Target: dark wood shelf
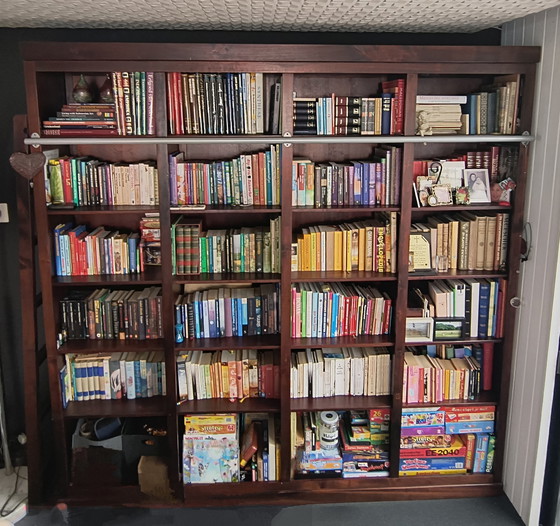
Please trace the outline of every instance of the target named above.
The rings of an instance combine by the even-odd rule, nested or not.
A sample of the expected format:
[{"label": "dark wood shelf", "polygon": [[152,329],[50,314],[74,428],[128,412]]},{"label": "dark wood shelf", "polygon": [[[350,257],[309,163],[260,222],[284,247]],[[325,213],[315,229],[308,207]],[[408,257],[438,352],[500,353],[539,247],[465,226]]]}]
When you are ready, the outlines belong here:
[{"label": "dark wood shelf", "polygon": [[397,281],[397,275],[390,273],[371,272],[359,271],[346,272],[342,271],[293,271],[291,274],[291,281],[295,283],[298,282],[327,282],[350,281],[366,281],[370,282],[377,281]]},{"label": "dark wood shelf", "polygon": [[49,215],[62,215],[66,216],[71,215],[97,215],[101,214],[106,215],[128,214],[135,213],[139,215],[143,215],[147,212],[159,212],[159,206],[143,205],[109,205],[105,206],[99,205],[94,206],[75,206],[74,208],[64,209],[48,207],[47,211]]},{"label": "dark wood shelf", "polygon": [[280,206],[256,205],[244,206],[222,205],[206,205],[205,209],[171,209],[170,211],[171,215],[187,215],[221,214],[225,213],[232,214],[252,214],[256,213],[260,214],[264,213],[273,214],[280,214],[281,210]]},{"label": "dark wood shelf", "polygon": [[414,408],[431,407],[446,406],[444,407],[453,406],[465,406],[488,405],[492,405],[494,406],[498,404],[498,398],[496,393],[492,391],[482,391],[474,400],[466,400],[460,399],[446,400],[441,402],[427,403],[403,404],[403,408]]},{"label": "dark wood shelf", "polygon": [[481,278],[485,279],[488,278],[506,278],[506,272],[492,271],[484,271],[454,270],[450,270],[446,272],[422,273],[415,274],[410,272],[407,278],[411,281],[421,281],[447,279]]},{"label": "dark wood shelf", "polygon": [[281,278],[281,274],[271,273],[202,273],[195,275],[176,275],[174,279],[175,283],[211,283],[279,283]]},{"label": "dark wood shelf", "polygon": [[167,414],[166,407],[166,398],[161,396],[149,398],[112,400],[96,400],[77,402],[70,402],[63,413],[65,419],[88,417],[131,417],[164,416]]},{"label": "dark wood shelf", "polygon": [[193,413],[204,413],[231,412],[236,413],[253,412],[276,413],[280,411],[280,403],[279,399],[265,398],[245,398],[243,401],[239,400],[220,399],[212,399],[185,401],[178,403],[177,413],[181,415]]},{"label": "dark wood shelf", "polygon": [[380,206],[376,207],[368,206],[348,206],[344,207],[327,207],[323,208],[305,207],[292,207],[292,213],[299,214],[312,214],[316,213],[318,214],[327,212],[329,213],[339,213],[341,214],[359,212],[361,211],[369,213],[374,212],[387,212],[400,211],[399,206]]},{"label": "dark wood shelf", "polygon": [[324,347],[377,347],[394,346],[394,341],[391,336],[386,335],[376,336],[370,336],[366,335],[357,337],[345,336],[334,338],[291,338],[291,349],[317,347],[317,348]]},{"label": "dark wood shelf", "polygon": [[463,338],[461,339],[457,339],[441,340],[426,342],[405,342],[405,345],[410,347],[430,345],[437,344],[465,344],[488,343],[486,342],[494,343],[498,343],[503,340],[496,338]]},{"label": "dark wood shelf", "polygon": [[470,205],[457,205],[441,206],[413,207],[411,209],[412,215],[429,215],[433,213],[462,212],[468,211],[473,212],[499,211],[510,212],[511,210],[511,206],[505,206],[497,204],[472,204]]},{"label": "dark wood shelf", "polygon": [[292,398],[290,401],[290,410],[298,412],[337,410],[361,410],[392,407],[392,396],[333,396],[335,397],[311,398]]},{"label": "dark wood shelf", "polygon": [[99,339],[93,340],[87,339],[85,340],[69,340],[62,345],[57,351],[61,354],[86,354],[132,352],[158,351],[162,351],[164,347],[164,339],[148,339],[144,340],[126,339],[122,340],[118,339]]},{"label": "dark wood shelf", "polygon": [[250,348],[263,349],[277,349],[280,345],[280,334],[273,335],[265,335],[219,338],[197,339],[191,339],[179,344],[175,344],[175,351],[180,353],[185,351],[198,350],[210,351],[211,350],[221,350],[226,349],[230,350]]},{"label": "dark wood shelf", "polygon": [[157,266],[146,266],[144,272],[137,274],[118,275],[116,274],[107,275],[75,276],[54,276],[52,279],[53,286],[61,287],[88,286],[98,286],[103,287],[123,285],[161,285],[162,281],[161,267]]},{"label": "dark wood shelf", "polygon": [[[515,75],[523,78],[518,129],[530,130],[536,68],[541,50],[537,47],[292,45],[107,43],[24,43],[23,47],[27,114],[15,120],[16,150],[24,151],[25,144],[35,145],[37,151],[61,144],[60,156],[94,157],[108,163],[133,163],[148,158],[158,167],[159,206],[85,206],[61,209],[44,206],[44,176],[41,170],[33,175],[34,195],[25,169],[16,168],[18,196],[23,333],[22,352],[28,445],[30,505],[45,505],[45,488],[50,487],[55,501],[115,505],[145,505],[147,500],[136,486],[94,484],[87,469],[80,488],[72,480],[71,436],[78,418],[122,417],[139,419],[158,416],[168,424],[166,461],[176,506],[295,505],[309,503],[416,499],[486,496],[502,493],[514,335],[515,308],[505,301],[503,338],[466,338],[436,341],[429,344],[500,344],[494,355],[494,390],[482,393],[474,400],[450,400],[440,403],[404,404],[404,408],[489,405],[497,410],[494,474],[398,476],[399,435],[405,347],[425,346],[427,342],[404,342],[408,289],[437,280],[460,278],[507,278],[509,296],[518,291],[524,203],[530,152],[524,145],[534,138],[518,135],[416,136],[416,95],[476,93]],[[80,75],[86,71],[97,86],[110,71],[154,71],[152,108],[164,108],[169,100],[167,72],[183,73],[188,72],[236,74],[248,71],[263,73],[263,107],[269,108],[271,85],[280,85],[280,115],[283,125],[278,135],[169,135],[177,115],[156,114],[151,136],[98,137],[76,132],[73,137],[30,138],[41,134],[43,121],[66,104]],[[291,449],[291,412],[365,410],[374,408],[391,408],[391,465],[389,477],[357,479],[293,479]],[[182,485],[177,481],[182,465],[182,417],[186,414],[222,413],[274,413],[279,425],[279,481]],[[408,273],[410,224],[429,217],[465,212],[489,215],[510,214],[507,270],[501,271],[455,270],[443,273]],[[107,224],[119,231],[136,231],[141,217],[149,211],[161,214],[161,266],[147,266],[141,274],[52,277],[52,230],[55,224],[72,220],[92,228]],[[278,144],[279,194],[283,204],[246,206],[206,205],[204,209],[170,207],[171,183],[169,153],[179,149],[185,162],[213,163],[263,151]],[[204,230],[259,227],[282,216],[279,234],[281,273],[173,275],[171,225],[181,216],[202,220]],[[413,207],[414,158],[448,158],[458,149],[469,151],[496,144],[503,145],[503,162],[517,155],[515,203],[510,206],[487,204]],[[390,335],[314,338],[291,338],[291,285],[306,282],[371,284],[391,294],[393,313]],[[162,340],[72,340],[57,348],[61,319],[58,302],[74,288],[140,289],[150,286],[162,287]],[[277,308],[281,333],[252,336],[194,339],[175,344],[175,302],[178,291],[258,284],[281,285]],[[294,234],[311,225],[359,222],[385,214],[398,217],[392,237],[396,273],[360,272],[291,272],[291,249]],[[396,145],[400,152],[390,158],[400,164],[399,180],[385,189],[396,206],[292,207],[293,160],[308,159],[315,164],[334,163],[348,165],[354,160],[372,159],[378,146]],[[279,369],[279,398],[214,399],[177,402],[176,359],[194,350],[213,352],[226,349],[270,350]],[[71,402],[63,409],[59,369],[69,354],[141,353],[159,351],[165,356],[167,395],[152,398]],[[312,348],[335,349],[345,347],[387,349],[391,355],[392,387],[390,395],[290,399],[290,366],[293,353]],[[399,136],[292,136],[293,93],[310,98],[329,93],[367,98],[382,82],[404,80],[403,98],[395,97]],[[352,185],[344,183],[345,170],[336,173],[336,187],[347,193]],[[53,423],[49,436],[38,425],[46,415]],[[43,398],[51,400],[49,416],[41,410]],[[44,443],[52,444],[52,451],[44,452]],[[57,452],[56,463],[48,456]],[[262,192],[260,173],[257,188]]]}]

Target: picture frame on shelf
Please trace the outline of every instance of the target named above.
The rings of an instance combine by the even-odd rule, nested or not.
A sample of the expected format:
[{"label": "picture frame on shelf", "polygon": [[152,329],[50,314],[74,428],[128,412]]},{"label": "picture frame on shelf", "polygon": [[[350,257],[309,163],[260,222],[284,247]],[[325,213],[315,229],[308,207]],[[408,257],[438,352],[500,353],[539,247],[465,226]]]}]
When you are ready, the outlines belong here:
[{"label": "picture frame on shelf", "polygon": [[434,319],[431,317],[411,317],[406,319],[405,338],[405,342],[433,342],[433,335]]},{"label": "picture frame on shelf", "polygon": [[458,340],[463,338],[464,332],[464,326],[465,318],[435,318],[434,321],[433,341],[452,340]]},{"label": "picture frame on shelf", "polygon": [[464,184],[468,187],[469,193],[469,200],[471,204],[476,204],[491,203],[489,174],[487,169],[467,169],[463,171],[464,177]]}]

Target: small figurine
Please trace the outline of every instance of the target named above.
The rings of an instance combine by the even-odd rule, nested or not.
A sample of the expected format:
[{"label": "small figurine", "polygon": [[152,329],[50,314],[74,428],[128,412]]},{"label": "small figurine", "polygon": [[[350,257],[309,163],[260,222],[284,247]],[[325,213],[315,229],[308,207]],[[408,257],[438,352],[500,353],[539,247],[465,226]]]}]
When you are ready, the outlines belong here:
[{"label": "small figurine", "polygon": [[429,118],[428,114],[424,109],[416,113],[417,128],[416,131],[417,135],[425,136],[428,135],[432,135],[432,129],[429,123]]}]

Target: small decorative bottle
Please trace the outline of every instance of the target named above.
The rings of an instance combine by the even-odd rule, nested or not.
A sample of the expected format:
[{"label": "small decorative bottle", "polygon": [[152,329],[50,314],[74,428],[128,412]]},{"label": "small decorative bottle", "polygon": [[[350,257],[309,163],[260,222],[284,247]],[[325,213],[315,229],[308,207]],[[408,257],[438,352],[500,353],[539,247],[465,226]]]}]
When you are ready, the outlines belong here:
[{"label": "small decorative bottle", "polygon": [[80,103],[87,103],[92,102],[93,98],[91,89],[85,78],[81,73],[80,78],[74,87],[72,92],[72,96],[75,102]]},{"label": "small decorative bottle", "polygon": [[99,94],[100,100],[105,103],[113,103],[114,101],[113,85],[111,75],[107,74],[105,80],[100,89]]}]

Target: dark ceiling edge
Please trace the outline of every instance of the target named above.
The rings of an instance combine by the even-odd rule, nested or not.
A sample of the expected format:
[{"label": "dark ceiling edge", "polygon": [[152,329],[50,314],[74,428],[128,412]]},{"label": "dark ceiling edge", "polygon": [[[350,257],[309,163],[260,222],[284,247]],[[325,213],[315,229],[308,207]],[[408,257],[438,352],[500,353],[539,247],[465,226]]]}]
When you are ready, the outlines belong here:
[{"label": "dark ceiling edge", "polygon": [[471,33],[388,33],[364,32],[360,33],[348,32],[293,32],[271,31],[203,31],[144,29],[76,29],[32,28],[0,28],[0,37],[9,37],[11,32],[20,39],[71,41],[85,40],[90,41],[120,41],[207,43],[258,43],[281,44],[341,44],[350,45],[354,44],[419,45],[429,44],[454,45],[500,45],[501,29],[493,28]]}]

